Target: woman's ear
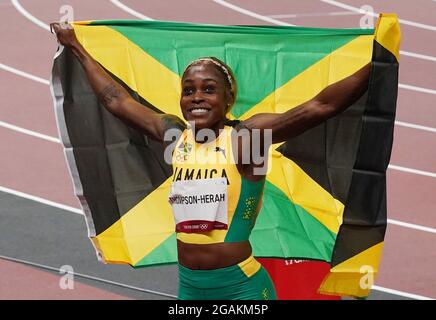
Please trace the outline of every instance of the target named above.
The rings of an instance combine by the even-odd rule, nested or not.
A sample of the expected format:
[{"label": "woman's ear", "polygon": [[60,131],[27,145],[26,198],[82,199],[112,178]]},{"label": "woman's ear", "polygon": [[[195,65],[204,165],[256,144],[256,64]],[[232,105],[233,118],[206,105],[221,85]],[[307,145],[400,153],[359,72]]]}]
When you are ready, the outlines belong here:
[{"label": "woman's ear", "polygon": [[228,113],[230,109],[233,105],[235,103],[234,98],[234,93],[229,90],[227,90],[227,100],[226,113]]}]

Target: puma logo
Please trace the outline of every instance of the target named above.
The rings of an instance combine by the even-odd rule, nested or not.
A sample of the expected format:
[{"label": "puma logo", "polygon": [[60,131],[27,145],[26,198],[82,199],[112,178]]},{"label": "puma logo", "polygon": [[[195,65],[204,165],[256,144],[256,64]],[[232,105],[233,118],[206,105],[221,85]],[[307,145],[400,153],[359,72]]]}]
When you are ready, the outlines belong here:
[{"label": "puma logo", "polygon": [[224,157],[225,158],[226,158],[225,151],[225,149],[219,147],[215,147],[215,150],[213,151],[218,152],[222,152],[222,153]]}]

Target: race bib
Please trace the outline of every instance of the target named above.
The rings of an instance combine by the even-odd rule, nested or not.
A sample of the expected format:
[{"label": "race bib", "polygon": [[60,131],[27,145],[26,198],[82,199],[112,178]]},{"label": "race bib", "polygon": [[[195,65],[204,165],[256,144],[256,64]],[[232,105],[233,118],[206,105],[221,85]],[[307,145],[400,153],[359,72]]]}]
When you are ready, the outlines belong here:
[{"label": "race bib", "polygon": [[186,180],[173,182],[169,196],[169,201],[172,206],[176,225],[176,232],[195,233],[207,232],[216,229],[228,229],[228,221],[227,208],[228,204],[227,183],[226,178],[214,178],[210,179]]}]

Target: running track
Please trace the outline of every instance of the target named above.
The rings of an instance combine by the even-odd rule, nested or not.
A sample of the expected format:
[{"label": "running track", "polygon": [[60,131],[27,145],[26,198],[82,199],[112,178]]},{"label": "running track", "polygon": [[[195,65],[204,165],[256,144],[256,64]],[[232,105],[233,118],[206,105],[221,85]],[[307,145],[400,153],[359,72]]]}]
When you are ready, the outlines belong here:
[{"label": "running track", "polygon": [[[22,298],[63,299],[122,299],[126,298],[155,299],[173,298],[176,293],[177,276],[175,266],[134,270],[126,266],[104,265],[96,261],[92,247],[86,236],[86,227],[77,202],[58,136],[48,82],[52,60],[57,44],[48,30],[48,24],[60,18],[59,8],[66,2],[51,0],[0,0],[1,36],[2,50],[0,54],[0,92],[2,99],[0,110],[0,218],[0,299]],[[402,39],[400,70],[400,84],[394,146],[388,176],[388,207],[389,221],[381,265],[372,299],[436,299],[435,247],[436,233],[436,87],[434,79],[436,72],[436,0],[407,1],[343,0],[339,1],[325,0],[292,1],[288,0],[263,1],[235,0],[176,1],[162,0],[102,0],[90,1],[70,0],[75,20],[116,19],[151,19],[226,24],[288,24],[327,27],[358,27],[361,16],[357,10],[364,4],[371,5],[376,12],[396,12],[402,20]],[[61,290],[58,285],[60,277],[59,268],[64,265],[72,265],[76,274],[75,290]]]}]

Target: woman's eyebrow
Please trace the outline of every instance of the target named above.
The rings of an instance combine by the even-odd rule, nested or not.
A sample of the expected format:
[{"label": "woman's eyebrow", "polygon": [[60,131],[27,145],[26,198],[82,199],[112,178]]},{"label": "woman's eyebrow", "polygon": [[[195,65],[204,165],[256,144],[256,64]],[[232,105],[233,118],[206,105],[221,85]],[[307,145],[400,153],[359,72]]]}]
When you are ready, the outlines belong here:
[{"label": "woman's eyebrow", "polygon": [[[216,83],[218,83],[218,81],[212,78],[205,78],[207,79],[202,79],[203,82],[208,82],[212,81]],[[192,79],[188,78],[184,80],[183,79],[183,83],[192,83],[195,81]]]}]

